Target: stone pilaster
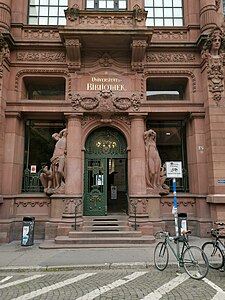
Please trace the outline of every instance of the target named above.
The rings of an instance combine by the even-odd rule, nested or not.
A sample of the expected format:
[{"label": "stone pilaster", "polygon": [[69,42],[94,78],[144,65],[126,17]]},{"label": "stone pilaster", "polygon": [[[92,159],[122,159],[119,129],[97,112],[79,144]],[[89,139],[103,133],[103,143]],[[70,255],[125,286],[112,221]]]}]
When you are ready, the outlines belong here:
[{"label": "stone pilaster", "polygon": [[20,117],[20,113],[7,113],[6,115],[5,124],[4,149],[3,172],[1,181],[2,185],[2,194],[14,194],[21,193],[22,183],[23,160],[24,150],[24,125]]}]

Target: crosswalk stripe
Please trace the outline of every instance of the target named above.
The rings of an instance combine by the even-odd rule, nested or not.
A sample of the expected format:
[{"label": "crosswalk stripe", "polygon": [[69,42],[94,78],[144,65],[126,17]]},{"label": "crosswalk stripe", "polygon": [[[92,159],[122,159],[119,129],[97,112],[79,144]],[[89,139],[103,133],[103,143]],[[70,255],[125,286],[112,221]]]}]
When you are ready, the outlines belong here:
[{"label": "crosswalk stripe", "polygon": [[28,293],[16,298],[12,299],[13,300],[28,300],[41,295],[57,289],[61,288],[65,286],[81,280],[93,275],[97,273],[85,273],[69,279],[65,280],[49,286],[42,288],[32,292]]},{"label": "crosswalk stripe", "polygon": [[184,273],[179,275],[167,283],[163,285],[154,291],[147,295],[142,299],[140,300],[157,300],[161,298],[162,298],[162,296],[166,294],[175,288],[189,278],[189,276],[188,275]]},{"label": "crosswalk stripe", "polygon": [[148,272],[135,272],[125,277],[123,278],[125,279],[120,279],[104,286],[98,288],[76,299],[77,300],[91,300],[95,298],[108,291],[125,284],[147,273]]},{"label": "crosswalk stripe", "polygon": [[1,283],[5,282],[11,279],[13,276],[8,276],[4,278],[0,281],[0,283]]},{"label": "crosswalk stripe", "polygon": [[21,279],[8,283],[1,285],[0,284],[0,289],[6,288],[11,286],[19,284],[33,280],[44,276],[46,275],[34,275],[23,279]]},{"label": "crosswalk stripe", "polygon": [[214,300],[218,300],[225,299],[225,292],[222,290],[224,289],[222,289],[211,281],[206,278],[203,279],[203,280],[214,289],[217,291],[216,295],[211,299]]}]

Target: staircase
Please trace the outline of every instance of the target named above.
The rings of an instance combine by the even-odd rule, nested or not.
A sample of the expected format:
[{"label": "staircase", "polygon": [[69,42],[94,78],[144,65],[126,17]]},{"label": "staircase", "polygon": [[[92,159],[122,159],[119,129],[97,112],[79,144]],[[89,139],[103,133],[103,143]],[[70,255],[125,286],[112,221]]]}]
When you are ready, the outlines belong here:
[{"label": "staircase", "polygon": [[57,236],[53,242],[47,241],[40,245],[40,248],[106,248],[145,247],[154,242],[155,240],[153,236],[143,236],[141,230],[130,230],[128,223],[128,215],[122,215],[116,214],[114,215],[102,216],[98,216],[84,217],[82,231],[71,230],[67,236]]}]

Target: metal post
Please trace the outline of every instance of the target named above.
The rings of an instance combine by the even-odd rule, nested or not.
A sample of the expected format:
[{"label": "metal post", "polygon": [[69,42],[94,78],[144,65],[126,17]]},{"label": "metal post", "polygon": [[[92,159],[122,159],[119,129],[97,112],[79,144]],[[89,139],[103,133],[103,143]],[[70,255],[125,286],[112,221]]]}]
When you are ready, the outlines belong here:
[{"label": "metal post", "polygon": [[74,225],[74,229],[76,232],[76,227],[77,215],[76,216],[77,212],[77,206],[75,204],[75,216]]},{"label": "metal post", "polygon": [[[175,222],[175,229],[176,237],[179,237],[178,222],[178,218],[177,205],[176,188],[176,180],[177,179],[173,178],[173,190],[174,200],[174,204],[172,212],[174,216]],[[180,256],[179,245],[179,239],[177,239],[177,253],[178,257]],[[179,263],[178,266],[179,268]]]},{"label": "metal post", "polygon": [[137,228],[136,217],[136,205],[134,208],[134,212],[135,222],[135,226],[134,227],[136,232]]}]

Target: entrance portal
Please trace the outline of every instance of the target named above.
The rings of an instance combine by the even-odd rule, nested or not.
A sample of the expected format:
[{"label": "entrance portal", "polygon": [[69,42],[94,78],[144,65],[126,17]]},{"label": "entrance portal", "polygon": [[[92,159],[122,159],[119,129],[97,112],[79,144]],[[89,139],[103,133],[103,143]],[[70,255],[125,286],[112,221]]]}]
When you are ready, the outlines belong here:
[{"label": "entrance portal", "polygon": [[111,212],[126,212],[127,208],[127,146],[125,138],[120,132],[113,128],[109,127],[105,127],[96,130],[90,134],[86,142],[85,148],[84,185],[84,215],[91,215],[95,216],[102,215],[106,215]]}]

